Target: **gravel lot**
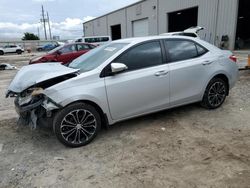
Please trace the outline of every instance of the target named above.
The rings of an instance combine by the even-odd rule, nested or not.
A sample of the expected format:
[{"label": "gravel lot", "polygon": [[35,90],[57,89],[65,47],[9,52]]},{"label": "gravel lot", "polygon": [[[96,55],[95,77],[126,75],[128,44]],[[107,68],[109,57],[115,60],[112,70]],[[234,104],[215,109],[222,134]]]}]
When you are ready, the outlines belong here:
[{"label": "gravel lot", "polygon": [[[220,109],[212,111],[205,110],[196,104],[166,111],[117,124],[108,130],[103,130],[93,143],[85,147],[74,149],[67,148],[60,144],[50,130],[39,129],[32,131],[27,127],[16,127],[17,116],[14,110],[13,99],[5,99],[4,94],[9,83],[17,71],[0,71],[0,187],[99,187],[103,188],[120,187],[169,187],[173,188],[178,187],[192,188],[199,187],[219,187],[245,188],[250,187],[250,71],[241,71],[240,80],[227,99],[225,103]],[[0,63],[10,63],[20,68],[27,63],[32,54],[27,55],[16,55],[0,56]]]}]

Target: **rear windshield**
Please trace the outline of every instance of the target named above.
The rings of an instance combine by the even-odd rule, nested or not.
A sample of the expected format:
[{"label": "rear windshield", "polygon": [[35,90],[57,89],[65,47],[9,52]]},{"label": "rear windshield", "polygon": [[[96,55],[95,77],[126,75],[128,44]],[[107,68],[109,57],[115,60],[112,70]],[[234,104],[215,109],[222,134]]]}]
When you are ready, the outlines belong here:
[{"label": "rear windshield", "polygon": [[92,70],[96,68],[107,60],[111,57],[117,52],[121,50],[123,48],[129,44],[126,43],[111,43],[113,44],[109,44],[102,46],[100,46],[92,50],[76,59],[68,66],[71,68],[80,69],[81,72],[86,72]]}]

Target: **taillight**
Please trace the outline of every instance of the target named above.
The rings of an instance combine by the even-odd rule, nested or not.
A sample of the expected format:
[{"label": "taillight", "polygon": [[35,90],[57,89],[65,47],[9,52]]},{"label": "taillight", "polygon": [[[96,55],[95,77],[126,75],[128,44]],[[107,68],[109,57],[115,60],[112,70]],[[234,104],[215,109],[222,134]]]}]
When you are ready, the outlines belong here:
[{"label": "taillight", "polygon": [[231,55],[229,58],[236,63],[237,63],[237,57],[235,55]]}]

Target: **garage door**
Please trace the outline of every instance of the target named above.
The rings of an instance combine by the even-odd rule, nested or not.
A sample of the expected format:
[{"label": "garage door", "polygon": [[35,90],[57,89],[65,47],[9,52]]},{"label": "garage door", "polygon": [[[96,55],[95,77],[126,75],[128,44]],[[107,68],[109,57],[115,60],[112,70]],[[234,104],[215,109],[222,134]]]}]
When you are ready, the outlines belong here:
[{"label": "garage door", "polygon": [[141,20],[133,21],[132,26],[133,24],[133,37],[137,37],[148,36],[149,34],[149,26],[148,19],[143,19]]}]

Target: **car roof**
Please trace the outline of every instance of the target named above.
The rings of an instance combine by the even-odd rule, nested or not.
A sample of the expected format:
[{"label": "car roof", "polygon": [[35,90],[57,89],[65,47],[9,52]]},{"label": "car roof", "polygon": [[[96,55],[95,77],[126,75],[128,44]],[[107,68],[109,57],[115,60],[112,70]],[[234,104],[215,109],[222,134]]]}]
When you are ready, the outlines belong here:
[{"label": "car roof", "polygon": [[209,50],[219,50],[218,48],[211,44],[201,39],[187,36],[176,35],[166,36],[162,35],[164,36],[151,36],[143,37],[131,38],[116,40],[111,42],[111,44],[120,43],[126,43],[130,44],[126,47],[130,47],[140,43],[154,40],[167,39],[181,39],[190,40],[195,42],[203,46]]},{"label": "car roof", "polygon": [[168,35],[170,36],[166,35],[168,36],[154,36],[140,37],[130,38],[117,40],[112,42],[113,43],[139,43],[152,40],[168,39],[186,39],[196,41],[198,40],[192,37],[184,36],[176,36]]}]

